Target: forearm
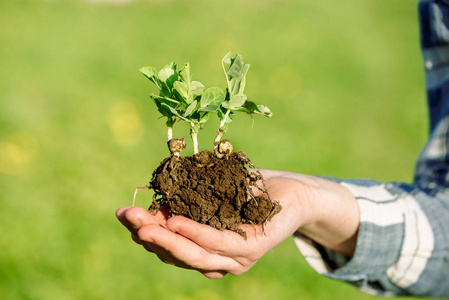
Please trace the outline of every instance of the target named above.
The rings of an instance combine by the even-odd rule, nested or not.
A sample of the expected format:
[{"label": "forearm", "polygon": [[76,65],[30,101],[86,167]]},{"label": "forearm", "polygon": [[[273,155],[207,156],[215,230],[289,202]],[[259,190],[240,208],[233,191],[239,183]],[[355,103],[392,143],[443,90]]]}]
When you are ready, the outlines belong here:
[{"label": "forearm", "polygon": [[298,226],[297,231],[325,247],[339,252],[350,258],[353,255],[356,243],[357,232],[360,219],[360,215],[357,203],[352,193],[342,185],[333,181],[327,179],[296,173],[278,171],[262,170],[263,174],[266,180],[280,179],[289,180],[297,187],[298,195],[290,195],[290,199],[282,199],[281,204],[287,203],[290,209],[294,208],[299,211],[297,218],[301,220]]},{"label": "forearm", "polygon": [[[329,236],[319,228],[326,228],[332,232],[333,228],[326,226],[311,227],[312,231],[302,235],[295,235],[295,241],[308,262],[318,272],[329,277],[350,283],[369,293],[393,296],[408,294],[427,296],[449,296],[447,281],[449,274],[448,251],[449,247],[448,220],[449,196],[443,192],[427,193],[418,186],[404,183],[383,183],[370,180],[344,180],[334,179],[335,184],[342,186],[355,197],[358,208],[360,221],[357,233],[346,242],[351,245],[357,244],[351,258],[345,250],[339,250],[338,243],[333,242],[329,243]],[[331,205],[335,203],[345,203],[345,201],[327,201]],[[336,228],[336,234],[349,231]],[[329,207],[325,207],[324,214],[333,210]],[[330,220],[339,219],[337,211],[336,218],[329,217]],[[312,243],[309,238],[317,243]],[[345,254],[346,258],[339,253]]]}]

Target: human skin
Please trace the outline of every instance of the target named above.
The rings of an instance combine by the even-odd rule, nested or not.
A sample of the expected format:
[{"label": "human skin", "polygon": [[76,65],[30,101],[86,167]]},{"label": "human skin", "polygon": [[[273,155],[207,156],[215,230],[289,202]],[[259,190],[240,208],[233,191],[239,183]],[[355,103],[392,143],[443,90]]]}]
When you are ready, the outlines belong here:
[{"label": "human skin", "polygon": [[[187,269],[195,269],[208,278],[220,278],[229,273],[236,275],[246,272],[264,255],[294,233],[298,232],[324,246],[350,257],[354,254],[360,217],[359,208],[354,197],[344,186],[330,180],[296,173],[268,170],[262,170],[266,183],[267,190],[282,206],[282,211],[263,227],[246,225],[240,227],[247,232],[247,240],[234,231],[220,231],[181,216],[168,217],[167,211],[163,208],[154,214],[141,207],[122,207],[117,210],[116,215],[122,224],[131,232],[133,240],[158,256],[163,262]],[[257,194],[259,190],[253,190]]]}]

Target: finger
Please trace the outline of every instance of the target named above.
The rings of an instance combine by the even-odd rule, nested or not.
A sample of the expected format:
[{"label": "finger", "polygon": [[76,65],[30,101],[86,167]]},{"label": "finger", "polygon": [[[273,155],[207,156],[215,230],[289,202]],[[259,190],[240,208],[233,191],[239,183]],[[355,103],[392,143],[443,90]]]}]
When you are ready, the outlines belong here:
[{"label": "finger", "polygon": [[164,262],[175,265],[179,267],[198,270],[202,272],[214,272],[219,271],[223,273],[222,276],[227,272],[235,273],[241,267],[239,263],[229,257],[217,254],[210,253],[197,244],[186,238],[163,227],[150,224],[151,225],[142,226],[138,232],[138,236],[141,241],[145,241],[156,255]]},{"label": "finger", "polygon": [[230,230],[220,231],[207,225],[200,224],[187,218],[177,216],[170,218],[167,222],[167,227],[172,230],[191,240],[211,253],[223,255],[235,258],[242,257],[252,258],[258,255],[258,248],[255,243],[264,239],[264,235],[256,232],[255,233],[256,227],[246,226],[241,227],[246,231],[247,237],[246,239],[240,234]]},{"label": "finger", "polygon": [[126,209],[125,216],[127,221],[129,222],[130,226],[136,230],[140,228],[141,226],[149,224],[158,224],[158,223],[153,215],[145,209],[141,207],[132,207],[127,210]]},{"label": "finger", "polygon": [[134,242],[140,245],[142,245],[142,242],[135,234],[131,233],[131,236]]},{"label": "finger", "polygon": [[149,252],[154,252],[151,248],[150,244],[147,242],[140,240],[136,235],[132,234],[131,235],[131,236],[134,242],[142,246]]},{"label": "finger", "polygon": [[136,232],[126,217],[126,212],[132,207],[128,206],[125,206],[127,207],[122,207],[117,210],[116,212],[116,216],[119,221],[133,234],[136,234]]},{"label": "finger", "polygon": [[138,242],[137,234],[137,230],[143,225],[150,224],[158,224],[154,216],[147,211],[141,207],[125,207],[118,209],[116,213],[117,217],[122,224],[131,232],[134,241]]},{"label": "finger", "polygon": [[127,229],[131,232],[131,236],[134,242],[143,246],[148,252],[153,252],[149,244],[144,241],[140,240],[138,236],[138,230],[141,226],[149,224],[159,224],[157,220],[159,220],[164,223],[166,222],[166,214],[160,213],[153,215],[144,209],[140,207],[122,207],[117,210],[116,214],[118,218]]},{"label": "finger", "polygon": [[155,213],[148,211],[141,207],[136,207],[138,206],[132,207],[128,206],[126,207],[122,207],[117,210],[116,214],[119,220],[126,226],[132,225],[128,216],[132,219],[136,219],[141,220],[142,224],[146,224],[153,221],[153,217],[157,223],[161,224],[162,226],[166,226],[166,222],[169,216],[169,207],[163,206]]},{"label": "finger", "polygon": [[121,206],[118,210],[117,208],[116,214],[117,218],[118,218],[123,215],[123,213],[128,209],[132,207],[130,206],[126,206],[122,207]]},{"label": "finger", "polygon": [[208,271],[204,272],[201,272],[204,276],[210,279],[218,279],[223,277],[229,272],[223,271]]}]

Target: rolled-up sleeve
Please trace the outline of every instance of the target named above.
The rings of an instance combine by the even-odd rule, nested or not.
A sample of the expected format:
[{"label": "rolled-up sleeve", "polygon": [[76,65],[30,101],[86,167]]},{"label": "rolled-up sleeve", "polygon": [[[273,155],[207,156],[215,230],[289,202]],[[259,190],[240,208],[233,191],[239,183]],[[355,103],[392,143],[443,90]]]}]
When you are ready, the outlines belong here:
[{"label": "rolled-up sleeve", "polygon": [[294,235],[295,242],[307,261],[317,272],[334,279],[351,283],[367,293],[387,296],[402,295],[449,296],[449,258],[448,254],[449,244],[449,196],[443,193],[429,194],[412,185],[401,183],[383,183],[367,180],[336,180],[352,192],[356,198],[360,209],[360,225],[358,233],[356,249],[353,257],[349,259],[338,253],[319,245],[299,234]]}]

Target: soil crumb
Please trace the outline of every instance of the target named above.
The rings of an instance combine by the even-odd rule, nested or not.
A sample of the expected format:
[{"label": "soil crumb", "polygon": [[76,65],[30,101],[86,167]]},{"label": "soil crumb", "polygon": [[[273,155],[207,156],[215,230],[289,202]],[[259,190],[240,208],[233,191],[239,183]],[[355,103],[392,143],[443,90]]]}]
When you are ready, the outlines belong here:
[{"label": "soil crumb", "polygon": [[[233,230],[246,237],[246,233],[238,227],[243,224],[260,224],[265,225],[276,214],[281,210],[280,204],[271,198],[265,188],[263,177],[247,156],[242,152],[237,152],[218,158],[210,152],[204,151],[191,157],[177,156],[173,155],[167,158],[154,170],[150,186],[155,192],[150,210],[156,210],[162,205],[168,205],[170,212],[170,216],[181,215],[203,224],[209,225],[219,230]],[[255,187],[262,191],[262,195],[255,196],[251,187]]]}]

